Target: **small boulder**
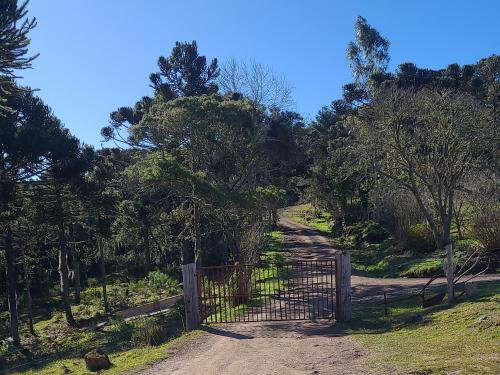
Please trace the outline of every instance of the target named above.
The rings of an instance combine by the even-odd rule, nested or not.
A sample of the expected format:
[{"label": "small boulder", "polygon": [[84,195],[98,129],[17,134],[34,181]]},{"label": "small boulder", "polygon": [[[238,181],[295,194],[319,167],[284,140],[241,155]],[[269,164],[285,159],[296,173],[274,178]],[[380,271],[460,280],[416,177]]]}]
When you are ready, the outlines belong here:
[{"label": "small boulder", "polygon": [[109,369],[112,365],[107,354],[99,350],[93,350],[85,355],[84,357],[87,369],[94,372]]}]

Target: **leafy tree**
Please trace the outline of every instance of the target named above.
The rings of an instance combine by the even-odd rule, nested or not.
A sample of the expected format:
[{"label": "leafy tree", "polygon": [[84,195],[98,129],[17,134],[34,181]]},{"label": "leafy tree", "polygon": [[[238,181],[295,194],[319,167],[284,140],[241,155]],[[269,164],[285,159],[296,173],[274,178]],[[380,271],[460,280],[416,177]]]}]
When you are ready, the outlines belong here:
[{"label": "leafy tree", "polygon": [[288,190],[290,195],[294,187],[294,178],[303,174],[307,168],[306,158],[302,142],[306,135],[307,131],[302,117],[298,114],[294,112],[272,110],[269,115],[265,117],[266,130],[263,145],[265,164],[265,169],[261,172],[264,176],[260,182],[264,185],[273,185]]},{"label": "leafy tree", "polygon": [[361,109],[356,121],[359,151],[380,177],[393,181],[413,194],[433,233],[437,247],[447,249],[447,263],[448,295],[449,301],[453,301],[453,254],[450,235],[456,196],[471,172],[482,169],[492,155],[492,151],[498,143],[498,136],[492,123],[488,121],[489,111],[469,95],[450,91],[432,91],[424,89],[416,92],[410,90],[393,88],[380,92],[370,104]]},{"label": "leafy tree", "polygon": [[364,87],[372,75],[385,72],[387,68],[390,58],[388,50],[390,44],[388,40],[381,36],[377,30],[368,24],[365,18],[358,16],[355,23],[355,41],[348,43],[347,54],[356,83]]},{"label": "leafy tree", "polygon": [[35,17],[31,20],[26,18],[28,1],[26,0],[19,6],[17,0],[1,0],[0,3],[0,113],[13,109],[7,103],[7,96],[20,91],[20,87],[16,85],[14,80],[18,78],[13,71],[17,70],[30,68],[32,62],[38,55],[26,57],[27,52],[27,48],[30,43],[28,34],[36,25]]},{"label": "leafy tree", "polygon": [[[139,124],[130,128],[134,137],[141,140],[145,138],[159,150],[170,153],[191,174],[201,176],[207,185],[213,185],[224,194],[230,194],[247,189],[255,180],[255,171],[260,159],[257,141],[263,134],[255,126],[256,122],[255,113],[251,104],[245,100],[236,100],[215,95],[180,98],[169,102],[159,101],[155,102],[148,113]],[[202,237],[201,220],[204,213],[203,207],[208,203],[203,197],[203,192],[199,190],[201,185],[191,180],[191,191],[183,190],[183,195],[188,197],[192,211],[192,234],[196,249],[199,259],[202,255],[201,245]]]},{"label": "leafy tree", "polygon": [[4,253],[6,261],[6,275],[9,307],[10,331],[14,343],[19,343],[16,285],[18,277],[18,271],[16,264],[19,256],[13,243],[12,226],[18,214],[18,208],[15,203],[19,199],[18,192],[19,184],[38,176],[47,168],[47,157],[50,152],[50,140],[53,133],[59,131],[59,123],[54,120],[50,108],[30,92],[26,90],[17,95],[9,95],[6,99],[6,105],[15,110],[6,112],[4,116],[0,116],[0,224],[4,234]]},{"label": "leafy tree", "polygon": [[[218,89],[215,81],[219,74],[217,59],[213,59],[207,66],[207,58],[198,54],[197,42],[177,42],[168,58],[161,56],[158,60],[159,72],[150,74],[151,86],[154,90],[156,101],[168,101],[180,97],[195,96],[216,93]],[[149,140],[143,137],[136,138],[134,134],[129,131],[130,127],[138,125],[153,103],[153,98],[145,96],[138,101],[134,107],[121,107],[110,114],[110,124],[102,129],[101,133],[106,141],[112,140],[136,148],[150,149],[156,146],[147,142]]]}]

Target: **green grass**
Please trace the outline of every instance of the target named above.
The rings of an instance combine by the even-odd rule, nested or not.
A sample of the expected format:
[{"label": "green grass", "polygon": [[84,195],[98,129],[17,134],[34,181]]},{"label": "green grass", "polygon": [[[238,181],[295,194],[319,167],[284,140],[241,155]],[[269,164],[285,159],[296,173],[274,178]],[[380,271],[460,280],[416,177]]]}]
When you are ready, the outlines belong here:
[{"label": "green grass", "polygon": [[322,211],[317,212],[316,213],[311,204],[303,204],[300,205],[289,207],[283,212],[284,215],[292,220],[302,224],[307,225],[321,232],[326,235],[331,235],[332,218],[330,213]]},{"label": "green grass", "polygon": [[[108,302],[112,311],[117,311],[150,302],[173,295],[180,293],[181,289],[179,286],[175,288],[169,287],[159,290],[154,290],[148,283],[146,278],[142,278],[132,279],[119,274],[108,275],[108,284],[107,288]],[[87,288],[82,292],[81,297],[83,306],[76,308],[77,318],[80,311],[85,312],[85,306],[92,306],[99,311],[104,312],[104,308],[102,304],[102,300],[101,287],[97,279],[91,279]]]},{"label": "green grass", "polygon": [[[83,357],[87,352],[97,348],[102,349],[110,355],[111,362],[115,364],[112,370],[105,372],[111,374],[130,369],[149,363],[154,360],[164,358],[168,354],[165,349],[169,347],[171,341],[183,335],[183,329],[180,306],[178,310],[173,310],[165,315],[137,320],[127,323],[120,321],[116,321],[98,330],[88,330],[71,328],[67,326],[61,313],[54,314],[49,320],[39,322],[34,326],[38,336],[28,336],[24,335],[23,346],[31,352],[31,360],[23,354],[6,348],[0,349],[0,356],[10,350],[10,354],[2,356],[4,360],[0,368],[8,369],[20,365],[24,365],[16,368],[11,373],[26,374],[47,374],[62,373],[64,367],[69,368],[71,374],[79,374],[86,373]],[[143,331],[138,331],[142,325],[148,323],[153,327],[159,324],[161,319],[163,330],[157,346],[151,346],[138,342],[134,342],[134,336],[141,335]]]},{"label": "green grass", "polygon": [[356,305],[353,311],[353,319],[347,332],[351,334],[369,349],[368,366],[377,370],[381,374],[395,371],[397,373],[432,374],[500,374],[500,356],[498,350],[500,346],[500,282],[481,282],[478,288],[478,297],[474,300],[460,299],[456,305],[449,307],[445,304],[426,309],[422,309],[418,298],[390,305],[388,317],[384,315],[384,309],[382,303],[373,303]]},{"label": "green grass", "polygon": [[[61,373],[58,369],[56,363],[63,364],[69,368],[80,368],[84,354],[94,348],[103,348],[114,355],[129,356],[128,352],[132,353],[139,353],[139,349],[126,344],[129,336],[135,331],[138,325],[134,322],[117,329],[117,325],[113,324],[99,330],[72,329],[67,326],[64,315],[59,309],[60,299],[55,289],[44,301],[35,301],[35,306],[39,306],[35,313],[35,321],[34,328],[37,336],[30,335],[25,324],[26,317],[21,315],[21,330],[22,344],[25,354],[10,348],[0,346],[0,370],[9,368],[35,360],[34,365],[38,365],[38,361],[45,358],[46,365],[29,370],[24,367],[18,368],[28,373]],[[145,279],[128,280],[124,277],[119,275],[109,275],[108,298],[112,311],[116,311],[169,296],[180,292],[180,288],[174,284],[154,292]],[[96,279],[90,279],[87,288],[82,291],[80,304],[72,306],[73,315],[83,328],[92,322],[104,320],[104,309],[102,302],[101,288]],[[170,331],[166,335],[167,341],[178,336],[182,333],[182,321],[178,314],[167,318]],[[147,356],[144,353],[137,358],[146,360]],[[147,348],[141,352],[149,352]],[[152,352],[157,352],[156,347]]]},{"label": "green grass", "polygon": [[[140,369],[146,368],[150,365],[161,360],[168,358],[173,349],[187,341],[204,333],[203,331],[192,331],[182,336],[178,337],[158,346],[153,347],[135,348],[123,350],[112,351],[109,356],[110,360],[113,365],[110,369],[104,372],[110,375],[126,373],[131,373]],[[25,371],[15,372],[11,374],[38,375],[45,375],[62,374],[69,369],[69,374],[76,375],[85,375],[96,374],[86,369],[84,360],[80,357],[75,357],[56,360],[41,366],[31,368]]]},{"label": "green grass", "polygon": [[[130,307],[139,305],[177,294],[181,292],[180,286],[174,286],[170,285],[155,291],[148,283],[146,279],[136,278],[132,278],[119,274],[108,275],[108,283],[107,287],[108,295],[108,303],[112,312],[119,311]],[[102,300],[102,290],[98,280],[94,278],[90,278],[86,283],[87,284],[81,294],[81,304],[76,304],[72,300],[72,310],[75,320],[85,322],[93,319],[100,320],[105,314],[105,312]],[[55,319],[61,316],[59,312],[61,301],[60,292],[56,284],[50,291],[48,296],[40,297],[34,300],[34,320],[38,325],[50,324],[51,319]],[[8,315],[7,311],[0,313],[0,338],[8,334]],[[27,320],[24,295],[20,295],[20,319],[21,323],[26,322]],[[23,324],[20,328],[26,331],[26,327]]]},{"label": "green grass", "polygon": [[333,221],[331,215],[325,212],[315,212],[310,204],[304,204],[287,208],[282,215],[295,221],[309,226],[319,231],[328,238],[333,247],[349,251],[351,255],[353,271],[358,274],[370,277],[379,277],[383,278],[394,277],[427,277],[442,272],[444,255],[441,251],[426,253],[416,256],[410,252],[401,252],[397,247],[396,241],[391,236],[387,235],[385,240],[376,243],[360,240],[360,236],[367,235],[376,227],[373,222],[358,223],[348,228],[348,234],[343,237],[333,235],[332,230]]},{"label": "green grass", "polygon": [[[85,353],[97,348],[104,349],[109,355],[111,360],[115,365],[105,374],[113,374],[131,370],[167,357],[169,348],[183,338],[182,311],[172,310],[161,323],[150,322],[153,328],[161,324],[168,331],[162,336],[161,345],[155,346],[133,343],[134,337],[142,335],[141,326],[153,318],[143,318],[127,323],[116,321],[98,330],[75,329],[67,326],[63,313],[58,310],[60,300],[56,290],[53,290],[41,309],[36,312],[35,327],[36,336],[29,335],[26,326],[22,324],[22,346],[29,351],[29,355],[8,347],[0,347],[0,372],[18,365],[13,373],[24,374],[57,374],[69,370],[71,374],[87,374],[83,358]],[[111,275],[108,281],[108,299],[113,311],[153,301],[179,292],[179,289],[170,287],[159,293],[151,288],[145,279],[130,280],[122,275]],[[282,246],[283,234],[279,231],[270,232],[268,247],[261,257],[263,262],[252,277],[256,277],[260,280],[265,280],[268,294],[274,293],[279,287],[278,276],[283,277],[274,265],[283,262]],[[83,325],[104,318],[101,290],[98,280],[90,280],[81,297],[81,304],[72,306],[74,317]],[[231,307],[231,314],[240,314],[250,306],[255,306],[261,303],[263,297],[255,297],[241,305]],[[197,334],[191,332],[188,337]]]}]

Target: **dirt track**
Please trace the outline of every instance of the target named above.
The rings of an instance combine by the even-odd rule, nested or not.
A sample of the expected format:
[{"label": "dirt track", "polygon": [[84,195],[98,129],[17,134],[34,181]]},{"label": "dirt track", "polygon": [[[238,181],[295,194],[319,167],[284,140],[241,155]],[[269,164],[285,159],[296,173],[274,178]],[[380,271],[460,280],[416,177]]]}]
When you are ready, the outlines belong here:
[{"label": "dirt track", "polygon": [[[170,358],[140,373],[144,375],[173,374],[180,375],[206,375],[233,374],[241,375],[286,374],[370,374],[362,361],[368,352],[353,339],[345,335],[343,325],[322,321],[324,322],[280,322],[229,324],[207,328],[207,334],[177,349]],[[336,250],[331,247],[326,239],[310,228],[283,218],[280,222],[284,229],[285,240],[292,257],[299,259],[317,259],[333,257]],[[405,288],[416,288],[426,283],[426,279],[376,279],[354,276],[352,280],[353,284],[353,301],[375,297],[385,290],[398,291]]]}]

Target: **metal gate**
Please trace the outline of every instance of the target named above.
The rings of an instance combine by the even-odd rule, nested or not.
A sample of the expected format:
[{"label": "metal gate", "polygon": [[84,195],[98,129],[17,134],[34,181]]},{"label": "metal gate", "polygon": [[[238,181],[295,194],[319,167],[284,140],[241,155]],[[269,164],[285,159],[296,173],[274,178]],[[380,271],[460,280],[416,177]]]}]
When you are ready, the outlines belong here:
[{"label": "metal gate", "polygon": [[330,260],[308,260],[277,262],[264,262],[257,264],[244,264],[204,267],[200,268],[197,273],[200,314],[201,322],[206,323],[253,322],[266,321],[301,320],[333,319],[335,309],[335,259]]}]

